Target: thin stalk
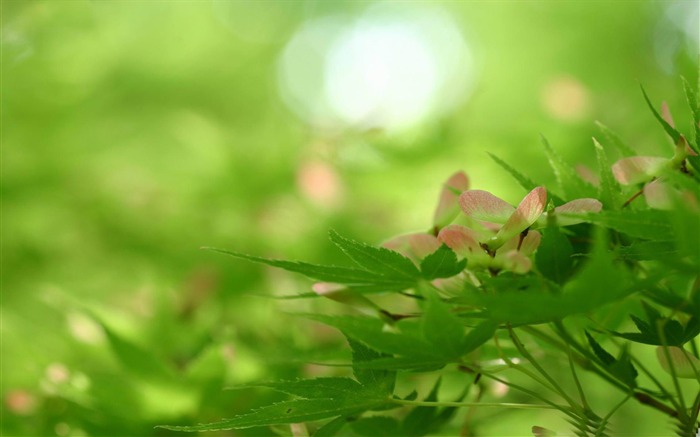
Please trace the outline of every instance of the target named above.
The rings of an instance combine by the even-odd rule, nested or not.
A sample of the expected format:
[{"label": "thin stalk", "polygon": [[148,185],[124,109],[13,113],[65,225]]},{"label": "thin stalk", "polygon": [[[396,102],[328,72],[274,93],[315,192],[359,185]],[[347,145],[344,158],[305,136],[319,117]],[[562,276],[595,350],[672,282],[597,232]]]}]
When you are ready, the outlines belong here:
[{"label": "thin stalk", "polygon": [[582,404],[586,410],[590,410],[590,407],[588,403],[582,386],[576,372],[573,360],[573,355],[570,347],[567,343],[567,354],[568,360],[570,367],[571,372],[581,399]]},{"label": "thin stalk", "polygon": [[[632,354],[629,354],[630,358],[633,363],[638,368],[644,373],[669,400],[677,411],[681,406],[677,403],[672,395],[660,381],[656,378],[652,372],[648,370],[640,360]],[[616,338],[612,337],[611,340],[618,348],[622,347],[619,342]]]},{"label": "thin stalk", "polygon": [[499,407],[523,409],[558,409],[560,410],[568,407],[561,405],[525,404],[521,403],[493,403],[471,402],[426,401],[415,401],[399,399],[391,399],[391,402],[398,404],[417,406],[440,407]]},{"label": "thin stalk", "polygon": [[[598,369],[598,364],[591,358],[587,350],[580,345],[566,330],[564,326],[559,322],[555,322],[556,331],[559,336],[585,357],[589,357],[590,362],[594,364],[593,370],[618,389],[626,393],[631,391],[628,386],[618,381],[612,376],[607,373],[604,369]],[[656,399],[643,392],[637,391],[633,391],[635,399],[641,403],[664,413],[673,418],[678,417],[680,407],[669,393],[669,400],[676,409],[672,409]],[[668,393],[665,389],[661,390]],[[662,386],[658,382],[657,385]]]},{"label": "thin stalk", "polygon": [[642,363],[639,359],[630,354],[631,360],[642,372],[648,376],[657,387],[669,400],[677,411],[681,406],[677,403],[672,395],[665,387]]},{"label": "thin stalk", "polygon": [[662,346],[662,350],[668,363],[674,386],[677,393],[680,406],[679,414],[682,420],[688,419],[687,409],[681,387],[676,374],[675,368],[668,349],[668,344],[663,327],[663,321],[658,321],[656,325],[658,334],[663,344]]},{"label": "thin stalk", "polygon": [[473,369],[464,364],[461,366],[471,372],[478,372],[486,377],[499,382],[512,388],[520,391],[534,398],[539,400],[555,409],[560,411],[574,419],[579,419],[579,416],[574,413],[570,407],[558,405],[541,396],[537,393],[519,385],[503,379],[481,369]]},{"label": "thin stalk", "polygon": [[526,349],[513,330],[509,323],[508,325],[508,329],[510,336],[519,352],[527,359],[552,386],[556,388],[557,392],[568,402],[571,407],[579,411],[581,408],[562,388],[537,361]]},{"label": "thin stalk", "polygon": [[630,399],[631,393],[623,398],[623,400],[613,407],[613,408],[602,420],[595,434],[595,437],[599,437],[604,435],[605,428],[610,419],[617,411],[623,405]]},{"label": "thin stalk", "polygon": [[698,422],[698,418],[700,415],[700,391],[699,391],[694,401],[691,414],[691,423],[697,424]]},{"label": "thin stalk", "polygon": [[554,387],[548,382],[539,377],[538,375],[514,363],[502,350],[499,342],[497,337],[494,337],[494,341],[501,357],[506,363],[508,367],[518,371],[526,375],[532,379],[540,385],[546,388],[556,394],[560,394],[555,387]]},{"label": "thin stalk", "polygon": [[596,357],[574,339],[568,332],[561,322],[555,322],[556,332],[565,342],[565,344],[571,345],[578,353],[587,358],[589,363],[592,364],[591,370],[593,371],[620,390],[624,392],[628,392],[629,388],[626,384],[622,383],[618,380],[605,369],[598,364]]}]

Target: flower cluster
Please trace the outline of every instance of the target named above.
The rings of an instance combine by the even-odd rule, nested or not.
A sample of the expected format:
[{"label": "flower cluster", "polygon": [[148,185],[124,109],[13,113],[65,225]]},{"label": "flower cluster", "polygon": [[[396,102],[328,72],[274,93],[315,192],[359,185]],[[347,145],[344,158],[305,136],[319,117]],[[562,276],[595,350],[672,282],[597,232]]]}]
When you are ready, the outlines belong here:
[{"label": "flower cluster", "polygon": [[[656,209],[668,210],[672,208],[673,199],[676,194],[674,189],[665,182],[663,176],[665,172],[679,170],[684,173],[688,173],[686,160],[687,156],[697,156],[696,152],[691,148],[683,135],[679,135],[674,147],[674,155],[670,158],[651,156],[634,156],[621,159],[613,164],[612,171],[615,178],[621,185],[630,185],[643,184],[642,191],[649,207]],[[662,116],[670,127],[675,128],[675,124],[666,104],[662,105]]]},{"label": "flower cluster", "polygon": [[539,245],[542,236],[535,229],[551,225],[568,226],[584,221],[572,215],[600,211],[603,205],[596,199],[587,198],[574,200],[545,212],[547,204],[547,193],[545,187],[536,187],[515,207],[494,195],[483,190],[469,190],[467,176],[461,171],[450,177],[443,186],[431,233],[417,233],[401,235],[386,242],[382,246],[401,253],[417,263],[445,243],[460,257],[468,259],[468,270],[484,269],[494,272],[505,270],[520,274],[527,273],[532,267],[531,256]]}]

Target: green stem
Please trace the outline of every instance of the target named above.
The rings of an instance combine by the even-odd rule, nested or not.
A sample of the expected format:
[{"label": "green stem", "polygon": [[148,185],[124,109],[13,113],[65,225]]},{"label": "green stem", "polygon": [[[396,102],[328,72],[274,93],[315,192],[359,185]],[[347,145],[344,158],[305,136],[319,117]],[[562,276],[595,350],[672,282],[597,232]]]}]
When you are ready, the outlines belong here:
[{"label": "green stem", "polygon": [[[633,364],[643,372],[656,386],[668,399],[676,410],[680,409],[680,405],[677,403],[672,395],[660,381],[656,378],[652,372],[648,370],[640,360],[632,354],[629,354],[630,358]],[[611,340],[618,348],[622,348],[620,342],[614,337],[612,337]]]},{"label": "green stem", "polygon": [[671,374],[674,387],[677,393],[679,402],[681,407],[679,411],[680,418],[684,421],[688,418],[688,414],[683,393],[678,380],[673,361],[671,359],[670,353],[668,349],[668,344],[663,327],[664,321],[661,320],[656,322],[657,332],[662,343],[662,350],[669,365],[669,369]]},{"label": "green stem", "polygon": [[603,418],[596,432],[595,437],[599,437],[604,435],[605,429],[610,419],[620,407],[626,403],[631,397],[631,393],[623,398],[621,402],[614,406],[612,410]]},{"label": "green stem", "polygon": [[700,390],[697,395],[693,404],[690,420],[690,423],[697,425],[698,425],[698,418],[700,414]]},{"label": "green stem", "polygon": [[630,354],[631,360],[643,373],[647,375],[650,379],[657,387],[669,400],[676,410],[680,409],[680,405],[676,402],[672,395],[665,387],[642,363],[639,359]]},{"label": "green stem", "polygon": [[524,387],[505,380],[481,369],[473,369],[462,363],[462,367],[472,373],[480,373],[486,377],[501,383],[507,386],[522,392],[534,398],[539,400],[555,409],[559,410],[573,419],[578,420],[579,418],[576,414],[572,412],[570,408],[565,406],[561,406],[541,396],[537,393]]},{"label": "green stem", "polygon": [[513,330],[509,323],[508,326],[508,331],[517,349],[539,372],[556,390],[567,402],[574,409],[579,411],[582,409],[562,388],[546,371],[539,363],[526,349]]},{"label": "green stem", "polygon": [[619,381],[616,377],[612,375],[604,368],[598,364],[595,356],[591,354],[588,350],[576,341],[568,332],[561,322],[555,322],[556,332],[565,343],[564,344],[572,346],[580,354],[587,360],[586,363],[591,365],[590,370],[596,373],[612,385],[625,393],[629,392],[629,387],[625,384]]},{"label": "green stem", "polygon": [[464,402],[420,401],[416,401],[397,399],[391,399],[391,402],[399,404],[417,406],[440,407],[499,407],[523,409],[558,409],[560,410],[568,408],[566,406],[560,405],[524,404],[520,403],[493,403],[471,402]]},{"label": "green stem", "polygon": [[590,407],[588,403],[582,386],[576,372],[573,359],[573,355],[570,347],[567,343],[566,347],[568,360],[571,372],[581,399],[582,404],[586,410],[590,410]]}]

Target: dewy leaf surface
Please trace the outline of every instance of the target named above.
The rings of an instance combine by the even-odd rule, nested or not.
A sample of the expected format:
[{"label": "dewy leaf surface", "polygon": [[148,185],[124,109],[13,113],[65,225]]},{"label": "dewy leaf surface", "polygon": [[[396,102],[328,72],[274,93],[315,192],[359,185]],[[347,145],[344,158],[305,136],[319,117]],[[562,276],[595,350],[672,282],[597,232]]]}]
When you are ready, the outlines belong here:
[{"label": "dewy leaf surface", "polygon": [[351,240],[342,236],[335,231],[331,231],[329,235],[331,241],[356,263],[365,270],[372,272],[393,280],[413,280],[420,277],[420,273],[411,260],[397,252],[392,251],[383,247],[376,247]]}]

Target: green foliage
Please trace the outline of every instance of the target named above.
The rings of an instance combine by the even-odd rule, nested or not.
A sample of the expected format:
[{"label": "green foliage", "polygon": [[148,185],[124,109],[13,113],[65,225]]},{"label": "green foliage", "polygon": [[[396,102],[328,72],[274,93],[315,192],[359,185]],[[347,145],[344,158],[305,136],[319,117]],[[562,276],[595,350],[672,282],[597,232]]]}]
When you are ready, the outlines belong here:
[{"label": "green foliage", "polygon": [[535,258],[538,269],[541,274],[547,278],[559,284],[563,284],[571,274],[574,265],[573,254],[573,248],[567,237],[560,231],[558,227],[554,226],[546,228],[543,232],[542,242],[539,247]]},{"label": "green foliage", "polygon": [[[610,168],[620,157],[642,155],[671,157],[664,127],[655,123],[631,77],[643,82],[658,113],[662,99],[673,109],[677,130],[697,152],[700,139],[697,56],[682,29],[671,23],[689,2],[602,2],[591,8],[584,2],[559,2],[544,9],[525,2],[444,5],[408,2],[3,2],[2,111],[2,374],[0,436],[171,436],[180,432],[154,428],[159,424],[186,426],[229,418],[251,428],[202,434],[247,436],[298,435],[507,435],[527,432],[534,421],[558,434],[696,435],[697,383],[693,377],[676,384],[673,375],[660,372],[656,352],[697,354],[700,268],[699,157],[687,156],[656,176],[669,190],[667,209],[656,214],[640,185],[620,186]],[[302,50],[297,64],[289,56],[305,31],[322,28],[310,43],[333,48],[342,40],[323,35],[336,27],[349,36],[376,11],[387,11],[381,24],[421,42],[459,36],[430,26],[445,19],[476,30],[483,47],[470,51],[480,79],[474,83],[463,57],[436,66],[436,79],[457,75],[473,93],[451,85],[427,107],[407,105],[408,115],[431,114],[405,131],[384,127],[373,111],[361,124],[318,125],[296,104],[317,103],[295,91],[329,94],[315,71],[329,66],[315,50]],[[489,190],[511,203],[541,185],[554,207],[583,195],[600,199],[604,208],[579,225],[550,229],[542,217],[521,248],[518,236],[496,251],[486,249],[493,226],[459,217],[453,224],[469,226],[478,241],[461,251],[432,238],[446,223],[434,228],[429,211],[456,165],[469,172],[470,188]],[[370,244],[412,229],[423,229],[421,254],[385,251]],[[601,227],[606,229],[609,269],[593,268],[591,286],[583,274],[598,256],[593,242]],[[310,313],[333,318],[358,341],[295,314]],[[604,367],[584,337],[587,329],[616,361]],[[203,244],[232,249],[235,259],[195,250]],[[598,185],[570,171],[597,164]],[[670,71],[685,74],[684,89],[658,80]],[[297,85],[276,74],[290,65],[300,75]],[[539,147],[536,131],[544,131],[557,152]],[[662,59],[656,64],[647,50],[629,50],[651,42]],[[623,278],[624,286],[606,287],[610,272]],[[590,121],[596,116],[622,135],[602,126],[600,134]],[[329,228],[338,230],[338,247],[324,238]],[[631,387],[628,358],[641,374]],[[510,327],[530,356],[515,348]],[[552,34],[568,50],[551,50]],[[640,310],[640,302],[654,306],[659,316]],[[407,80],[409,104],[419,95]],[[459,43],[474,48],[468,31]],[[434,71],[417,64],[410,74]],[[520,23],[538,22],[525,34]],[[603,147],[589,148],[595,134]],[[324,117],[337,111],[320,106]],[[459,213],[455,203],[442,211]],[[541,231],[539,247],[531,238]],[[502,62],[488,62],[494,52]]]},{"label": "green foliage", "polygon": [[586,331],[586,337],[595,355],[600,361],[603,367],[607,369],[612,374],[631,388],[635,388],[637,384],[636,379],[639,374],[631,362],[629,354],[627,350],[623,349],[619,358],[616,359],[609,353]]},{"label": "green foliage", "polygon": [[[395,375],[391,372],[362,369],[356,369],[355,374],[357,381],[347,378],[320,378],[309,380],[263,383],[257,385],[270,388],[296,397],[296,399],[277,403],[260,408],[250,413],[206,425],[186,426],[164,426],[164,428],[176,431],[194,432],[199,431],[213,431],[295,423],[320,420],[332,417],[345,417],[359,414],[365,411],[390,406],[388,399],[393,390],[393,383]],[[350,344],[353,349],[353,364],[359,364],[379,356],[378,354],[357,343],[351,341]]]},{"label": "green foliage", "polygon": [[398,253],[381,247],[377,248],[366,244],[357,242],[344,237],[334,231],[330,231],[330,240],[337,246],[351,259],[362,268],[368,271],[376,274],[389,280],[400,281],[411,281],[419,278],[420,273],[409,259]]},{"label": "green foliage", "polygon": [[558,183],[558,184],[566,198],[572,199],[580,197],[595,197],[596,194],[592,187],[584,181],[581,178],[575,171],[552,147],[543,135],[541,140],[548,159]]},{"label": "green foliage", "polygon": [[456,275],[463,271],[466,267],[467,263],[467,259],[458,260],[456,255],[453,250],[443,243],[435,252],[427,256],[421,261],[420,268],[422,277],[426,279],[448,278]]},{"label": "green foliage", "polygon": [[[617,389],[630,398],[671,416],[682,431],[698,420],[699,396],[691,409],[684,407],[680,385],[675,383],[676,398],[633,353],[629,343],[659,347],[666,367],[667,356],[687,353],[675,348],[689,347],[697,354],[696,339],[700,333],[697,248],[700,186],[679,160],[678,166],[658,174],[657,188],[667,197],[662,209],[646,208],[634,199],[655,193],[641,189],[624,202],[627,179],[621,176],[636,159],[612,167],[604,146],[593,140],[600,184],[586,183],[543,137],[545,153],[564,198],[549,194],[553,204],[567,207],[542,213],[543,201],[533,198],[516,209],[495,196],[475,190],[457,197],[468,218],[457,218],[454,225],[432,233],[407,235],[396,251],[355,241],[331,230],[330,239],[357,267],[339,267],[267,259],[219,250],[233,256],[296,272],[327,283],[319,294],[344,304],[353,311],[372,308],[366,315],[308,313],[303,316],[339,330],[351,344],[353,377],[341,376],[250,384],[239,388],[265,387],[294,397],[209,425],[167,427],[174,430],[201,431],[331,420],[319,427],[314,435],[329,436],[346,431],[360,436],[389,435],[421,436],[439,432],[460,408],[483,405],[479,395],[471,402],[461,401],[470,390],[468,384],[456,401],[441,401],[440,382],[455,371],[471,373],[504,383],[565,414],[578,435],[604,435],[619,404],[603,418],[588,404],[576,368],[586,370]],[[490,245],[503,223],[480,225],[472,212],[498,217],[506,209],[527,218],[533,227],[496,246]],[[401,374],[419,375],[438,371],[441,375],[427,396],[420,402],[415,388],[404,398],[394,393],[402,385]],[[574,399],[538,356],[560,354],[567,360],[581,400]],[[561,396],[568,405],[559,405],[539,393],[495,375],[504,368],[515,369]],[[625,322],[615,315],[633,299],[641,302],[647,317],[630,316],[638,332],[619,332],[617,325]],[[528,177],[496,156],[490,156],[526,190],[545,192]],[[624,158],[636,155],[612,131],[600,124],[606,138]],[[643,90],[644,97],[667,134],[679,144],[682,135],[655,111]],[[589,334],[591,330],[611,335],[617,346],[616,356]],[[697,122],[697,96],[685,85],[695,122]],[[546,345],[534,354],[535,347],[520,338],[526,333]],[[411,408],[406,414],[371,413],[400,407]],[[638,368],[648,375],[656,387],[645,387]],[[664,317],[646,299],[672,312]],[[381,300],[378,294],[390,294],[395,301]],[[486,364],[497,357],[504,365]],[[509,356],[519,354],[525,366]],[[571,332],[567,325],[575,325],[580,335]],[[672,159],[690,159],[681,152]],[[440,208],[456,208],[457,204],[444,204]],[[659,199],[649,199],[648,205],[656,205]],[[362,297],[363,306],[352,303]],[[505,404],[524,408],[529,404]]]}]

